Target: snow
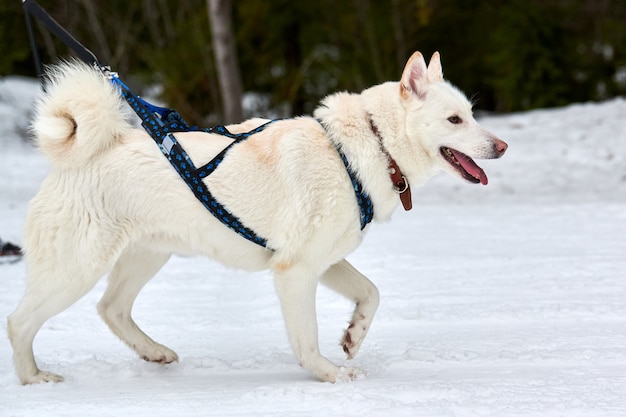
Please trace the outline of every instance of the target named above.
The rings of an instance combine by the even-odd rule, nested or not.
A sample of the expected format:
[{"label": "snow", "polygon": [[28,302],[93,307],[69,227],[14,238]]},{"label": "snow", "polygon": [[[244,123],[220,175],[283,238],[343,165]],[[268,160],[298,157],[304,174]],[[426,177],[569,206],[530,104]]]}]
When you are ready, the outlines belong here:
[{"label": "snow", "polygon": [[[479,162],[489,177],[489,186],[469,185],[442,174],[414,193],[414,209],[407,213],[398,211],[389,224],[374,225],[361,247],[348,258],[380,287],[382,304],[354,365],[367,371],[366,377],[350,383],[322,384],[299,368],[289,348],[270,274],[232,271],[206,259],[174,257],[139,296],[134,312],[135,320],[155,339],[178,351],[180,363],[162,366],[141,361],[106,328],[94,308],[104,290],[105,280],[77,304],[46,323],[35,341],[35,354],[42,368],[65,375],[65,383],[21,386],[13,372],[9,340],[0,337],[0,416],[120,416],[124,415],[179,416],[613,416],[626,416],[626,286],[624,282],[626,235],[626,100],[618,98],[607,102],[578,104],[562,108],[483,118],[480,122],[511,145],[502,160]],[[25,130],[37,84],[31,80],[0,79],[0,121],[6,133],[1,140],[0,237],[19,243],[28,200],[35,194],[48,169],[48,164],[17,135]],[[351,314],[351,304],[322,287],[317,295],[321,351],[336,363],[348,364],[337,342]],[[25,273],[24,262],[0,266],[0,318],[11,313],[21,298]],[[0,320],[0,331],[6,332],[6,320]]]}]

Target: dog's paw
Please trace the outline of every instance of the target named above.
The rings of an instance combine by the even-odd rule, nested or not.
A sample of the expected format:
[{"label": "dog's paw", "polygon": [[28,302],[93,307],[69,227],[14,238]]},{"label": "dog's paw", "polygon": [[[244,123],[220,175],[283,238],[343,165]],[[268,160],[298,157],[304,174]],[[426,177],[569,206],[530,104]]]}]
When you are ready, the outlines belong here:
[{"label": "dog's paw", "polygon": [[346,330],[340,344],[346,354],[348,359],[353,359],[357,353],[367,333],[367,327],[363,324],[358,322],[352,322]]},{"label": "dog's paw", "polygon": [[178,362],[179,359],[177,354],[172,350],[163,345],[157,344],[153,349],[140,355],[146,361],[158,363],[163,365],[168,364],[174,362]]},{"label": "dog's paw", "polygon": [[53,382],[55,383],[63,381],[63,377],[57,374],[45,371],[39,371],[34,375],[20,378],[23,385]]},{"label": "dog's paw", "polygon": [[340,367],[334,383],[349,382],[365,378],[366,374],[365,372],[357,368],[353,367]]}]

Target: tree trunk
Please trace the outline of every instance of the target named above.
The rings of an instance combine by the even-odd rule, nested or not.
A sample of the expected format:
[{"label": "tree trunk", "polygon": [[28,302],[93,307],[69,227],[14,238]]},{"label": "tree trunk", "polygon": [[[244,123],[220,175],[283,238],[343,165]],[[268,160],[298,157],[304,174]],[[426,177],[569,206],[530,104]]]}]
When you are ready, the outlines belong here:
[{"label": "tree trunk", "polygon": [[223,111],[224,124],[235,123],[243,121],[242,100],[242,86],[241,77],[238,65],[233,33],[231,27],[231,11],[232,9],[230,0],[207,0],[207,5],[212,35],[212,43],[215,57]]}]

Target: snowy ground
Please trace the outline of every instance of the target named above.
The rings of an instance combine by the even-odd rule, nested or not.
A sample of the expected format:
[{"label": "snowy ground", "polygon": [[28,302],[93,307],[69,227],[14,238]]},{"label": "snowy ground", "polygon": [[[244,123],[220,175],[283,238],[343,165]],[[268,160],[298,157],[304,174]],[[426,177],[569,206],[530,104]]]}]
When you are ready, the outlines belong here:
[{"label": "snowy ground", "polygon": [[[35,353],[42,368],[65,375],[65,383],[22,387],[13,372],[10,346],[5,337],[0,338],[0,416],[194,416],[626,416],[626,100],[619,100],[482,119],[484,124],[511,145],[503,160],[481,162],[491,181],[487,187],[468,185],[442,175],[414,194],[415,208],[410,213],[398,212],[390,224],[376,225],[350,260],[379,286],[382,300],[378,315],[354,365],[368,371],[367,377],[352,383],[328,384],[315,381],[295,363],[286,338],[271,278],[267,273],[251,274],[227,270],[205,259],[174,258],[140,295],[135,308],[135,318],[150,335],[179,352],[181,362],[163,367],[141,361],[109,332],[93,308],[105,288],[102,283],[81,301],[46,324],[35,341]],[[7,97],[31,96],[29,83],[0,83],[0,121],[8,134],[1,138],[0,237],[20,243],[25,207],[48,169],[45,162],[11,132],[21,132],[30,103],[21,97],[7,104]],[[337,342],[352,310],[348,302],[321,288],[318,299],[321,350],[336,363],[347,363]],[[0,265],[0,331],[6,333],[5,317],[15,309],[23,291],[24,264]]]}]

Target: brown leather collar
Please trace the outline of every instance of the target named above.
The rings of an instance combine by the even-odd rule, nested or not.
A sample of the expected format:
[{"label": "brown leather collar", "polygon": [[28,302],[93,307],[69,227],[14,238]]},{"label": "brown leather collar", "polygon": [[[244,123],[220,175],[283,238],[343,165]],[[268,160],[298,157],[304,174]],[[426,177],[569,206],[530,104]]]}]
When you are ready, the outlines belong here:
[{"label": "brown leather collar", "polygon": [[394,190],[398,193],[403,206],[406,211],[411,210],[412,206],[411,191],[408,181],[401,171],[397,164],[385,148],[383,144],[383,140],[378,129],[374,123],[371,117],[369,119],[371,130],[376,136],[379,142],[381,151],[387,158],[389,166],[389,173],[393,186]]}]

